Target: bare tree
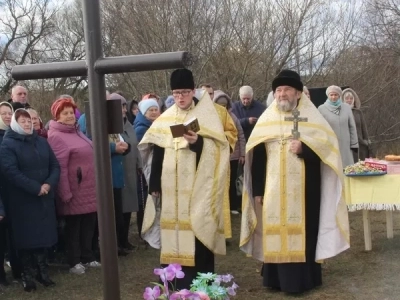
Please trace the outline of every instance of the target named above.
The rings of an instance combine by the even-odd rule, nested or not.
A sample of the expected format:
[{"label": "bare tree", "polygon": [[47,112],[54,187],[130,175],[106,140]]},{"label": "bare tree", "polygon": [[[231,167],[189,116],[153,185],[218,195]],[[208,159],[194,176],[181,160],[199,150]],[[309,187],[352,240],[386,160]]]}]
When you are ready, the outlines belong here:
[{"label": "bare tree", "polygon": [[10,71],[13,66],[28,63],[34,63],[40,60],[46,50],[43,46],[44,39],[54,32],[55,28],[54,23],[54,18],[58,8],[49,0],[28,0],[24,1],[18,0],[5,0],[0,3],[0,7],[3,12],[0,17],[0,78],[1,83],[0,94],[6,94],[15,83],[10,76]]}]

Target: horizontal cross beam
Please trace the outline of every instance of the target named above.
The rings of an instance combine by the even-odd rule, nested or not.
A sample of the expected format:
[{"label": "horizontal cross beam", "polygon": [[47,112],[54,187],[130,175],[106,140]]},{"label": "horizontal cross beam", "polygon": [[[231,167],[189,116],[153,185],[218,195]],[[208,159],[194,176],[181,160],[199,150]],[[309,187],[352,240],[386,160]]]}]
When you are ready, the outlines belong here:
[{"label": "horizontal cross beam", "polygon": [[[154,70],[161,70],[179,68],[190,66],[192,62],[192,56],[187,52],[182,51],[178,52],[173,52],[149,54],[101,58],[96,61],[94,68],[96,73],[104,75],[108,74],[132,72],[138,72]],[[77,61],[58,62],[39,64],[23,65],[13,66],[11,73],[13,79],[18,80],[47,79],[52,78],[74,77],[79,76],[87,76],[88,71],[87,62],[83,60]]]}]

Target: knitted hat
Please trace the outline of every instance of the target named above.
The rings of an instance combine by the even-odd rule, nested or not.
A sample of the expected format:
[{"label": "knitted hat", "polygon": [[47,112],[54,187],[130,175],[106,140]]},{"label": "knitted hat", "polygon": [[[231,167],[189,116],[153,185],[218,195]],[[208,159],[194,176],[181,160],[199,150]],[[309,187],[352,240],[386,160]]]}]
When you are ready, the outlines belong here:
[{"label": "knitted hat", "polygon": [[115,93],[113,93],[109,95],[107,99],[108,100],[121,100],[122,105],[125,104],[127,104],[127,102],[125,98],[119,94]]},{"label": "knitted hat", "polygon": [[75,103],[72,99],[68,98],[61,98],[63,99],[59,99],[54,102],[51,107],[51,113],[54,119],[57,120],[58,120],[59,117],[61,112],[67,107],[72,107],[75,114],[75,111],[77,107]]},{"label": "knitted hat", "polygon": [[274,79],[272,83],[272,87],[273,93],[280,86],[289,86],[294,88],[299,91],[303,92],[303,84],[301,80],[300,76],[297,72],[290,70],[282,70]]},{"label": "knitted hat", "polygon": [[195,89],[195,85],[193,75],[191,71],[187,69],[178,69],[174,71],[173,71],[170,78],[170,84],[171,90],[182,89],[189,89],[193,90]]},{"label": "knitted hat", "polygon": [[173,96],[171,94],[170,97],[169,95],[165,101],[165,105],[167,109],[168,108],[175,104],[175,101]]},{"label": "knitted hat", "polygon": [[342,92],[343,93],[341,88],[339,86],[331,85],[333,86],[329,86],[326,91],[326,95],[329,96],[330,93],[337,93],[341,99],[342,96]]},{"label": "knitted hat", "polygon": [[147,99],[139,102],[138,107],[143,116],[144,115],[145,115],[148,109],[152,107],[157,107],[159,110],[159,105],[156,99]]}]

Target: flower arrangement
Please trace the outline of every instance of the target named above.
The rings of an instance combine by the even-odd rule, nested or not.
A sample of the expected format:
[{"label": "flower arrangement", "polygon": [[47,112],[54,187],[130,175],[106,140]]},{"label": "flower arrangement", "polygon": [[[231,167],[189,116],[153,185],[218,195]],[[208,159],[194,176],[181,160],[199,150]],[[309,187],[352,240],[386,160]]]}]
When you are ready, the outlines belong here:
[{"label": "flower arrangement", "polygon": [[146,300],[226,300],[230,299],[230,296],[235,296],[238,285],[233,282],[234,277],[230,274],[224,275],[219,275],[212,273],[198,273],[198,277],[192,281],[190,290],[170,291],[169,288],[174,280],[184,278],[185,275],[180,264],[171,264],[164,268],[160,268],[154,269],[154,274],[159,276],[163,284],[153,282],[154,286],[153,288],[147,287],[142,297]]}]

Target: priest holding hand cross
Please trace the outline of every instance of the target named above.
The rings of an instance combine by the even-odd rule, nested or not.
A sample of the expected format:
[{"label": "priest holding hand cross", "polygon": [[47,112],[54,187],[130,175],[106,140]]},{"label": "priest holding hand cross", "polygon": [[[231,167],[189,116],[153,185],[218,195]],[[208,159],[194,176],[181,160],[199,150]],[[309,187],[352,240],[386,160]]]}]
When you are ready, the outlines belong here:
[{"label": "priest holding hand cross", "polygon": [[[282,70],[272,82],[275,100],[260,117],[246,145],[246,163],[244,172],[243,207],[240,247],[246,253],[263,262],[262,274],[263,278],[263,285],[269,288],[289,293],[301,293],[314,288],[322,284],[321,261],[334,256],[349,248],[349,224],[343,189],[343,176],[341,159],[336,136],[326,121],[309,99],[302,93],[303,87],[299,74],[290,70]],[[301,136],[299,130],[299,122],[301,122]],[[300,118],[300,113],[306,117]]]}]

